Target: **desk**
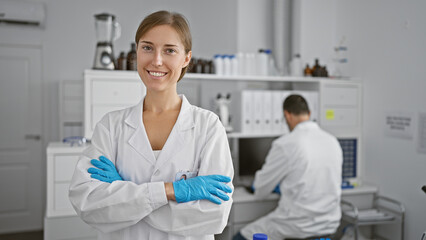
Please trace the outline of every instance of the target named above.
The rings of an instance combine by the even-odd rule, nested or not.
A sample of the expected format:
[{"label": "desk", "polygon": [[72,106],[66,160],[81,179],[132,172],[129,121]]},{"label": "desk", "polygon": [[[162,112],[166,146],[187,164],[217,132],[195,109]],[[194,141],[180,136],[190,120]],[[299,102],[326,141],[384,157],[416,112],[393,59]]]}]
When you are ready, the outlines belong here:
[{"label": "desk", "polygon": [[[232,239],[232,236],[236,234],[240,229],[249,223],[267,214],[277,207],[279,198],[279,195],[271,193],[266,199],[258,199],[243,187],[236,187],[233,196],[233,206],[229,217],[228,224],[223,233],[215,236],[215,240],[227,240]],[[370,186],[362,186],[351,189],[342,189],[342,199],[349,201],[361,209],[367,209],[372,207],[374,196],[378,190],[376,187]]]}]

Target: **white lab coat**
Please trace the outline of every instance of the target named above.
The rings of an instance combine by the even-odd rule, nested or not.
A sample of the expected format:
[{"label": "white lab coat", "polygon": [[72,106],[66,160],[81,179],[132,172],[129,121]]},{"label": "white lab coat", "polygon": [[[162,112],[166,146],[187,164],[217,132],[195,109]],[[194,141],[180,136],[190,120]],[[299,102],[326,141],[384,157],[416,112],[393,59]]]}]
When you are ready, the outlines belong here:
[{"label": "white lab coat", "polygon": [[302,238],[333,233],[337,230],[341,216],[340,204],[341,190],[342,150],[336,138],[319,128],[315,122],[306,121],[298,124],[292,132],[277,139],[273,143],[262,169],[256,172],[254,184],[256,197],[263,198],[271,194],[276,185],[280,184],[281,195],[278,206],[273,212],[244,227],[240,232],[245,238],[250,239],[254,233],[266,233],[269,240],[281,240],[287,237]]},{"label": "white lab coat", "polygon": [[[230,194],[231,199],[219,205],[203,200],[181,203],[167,200],[165,193],[164,182],[174,182],[177,172],[196,172],[200,175],[222,174],[233,178],[233,167],[226,133],[223,126],[216,115],[211,112],[192,105],[181,94],[182,102],[181,109],[177,120],[158,158],[155,158],[142,121],[143,107],[143,100],[136,106],[126,109],[106,114],[96,126],[93,135],[91,144],[84,152],[77,165],[70,185],[69,196],[71,202],[78,215],[87,223],[98,230],[98,239],[162,240],[167,239],[173,240],[208,239],[214,239],[213,234],[221,233],[226,226],[232,203],[232,194]],[[87,172],[88,168],[92,167],[89,160],[96,159],[102,154],[114,163],[120,175],[126,181],[116,181],[111,184],[92,179]],[[233,190],[233,185],[229,184]]]}]

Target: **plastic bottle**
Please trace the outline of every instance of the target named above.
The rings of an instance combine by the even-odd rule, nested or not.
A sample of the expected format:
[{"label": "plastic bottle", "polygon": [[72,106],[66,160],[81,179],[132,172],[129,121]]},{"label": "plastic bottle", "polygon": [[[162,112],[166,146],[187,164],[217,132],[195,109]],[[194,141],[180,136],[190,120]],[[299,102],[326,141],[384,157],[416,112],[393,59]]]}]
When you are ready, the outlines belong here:
[{"label": "plastic bottle", "polygon": [[266,234],[260,233],[256,233],[254,234],[253,235],[253,240],[267,240],[268,238]]},{"label": "plastic bottle", "polygon": [[237,57],[239,68],[239,75],[247,75],[245,65],[246,59],[246,55],[245,53],[239,52],[238,54],[237,52]]},{"label": "plastic bottle", "polygon": [[222,58],[223,58],[224,74],[224,75],[228,76],[231,75],[231,60],[229,55],[223,55]]},{"label": "plastic bottle", "polygon": [[214,56],[214,62],[215,74],[218,75],[223,75],[224,73],[224,71],[223,60],[221,55],[218,54]]},{"label": "plastic bottle", "polygon": [[258,59],[257,63],[259,71],[259,75],[265,76],[269,75],[268,72],[268,67],[269,61],[268,57],[269,57],[268,53],[264,52],[266,51],[262,49],[259,49],[258,54]]},{"label": "plastic bottle", "polygon": [[136,49],[136,45],[135,43],[131,43],[131,50],[128,52],[127,57],[127,70],[131,70],[133,71],[137,70],[137,58]]},{"label": "plastic bottle", "polygon": [[238,75],[239,75],[239,65],[238,60],[235,55],[231,55],[230,57],[231,65],[231,75],[235,76]]},{"label": "plastic bottle", "polygon": [[245,68],[248,76],[249,75],[257,75],[256,66],[256,61],[255,54],[253,53],[247,53],[246,55]]},{"label": "plastic bottle", "polygon": [[267,54],[268,64],[267,63],[268,68],[267,71],[269,76],[274,76],[278,75],[277,72],[278,72],[276,68],[274,59],[272,55],[272,51],[269,49],[267,49],[263,51]]},{"label": "plastic bottle", "polygon": [[290,65],[290,72],[291,76],[302,76],[302,64],[300,56],[300,54],[295,54],[294,58],[291,60]]}]

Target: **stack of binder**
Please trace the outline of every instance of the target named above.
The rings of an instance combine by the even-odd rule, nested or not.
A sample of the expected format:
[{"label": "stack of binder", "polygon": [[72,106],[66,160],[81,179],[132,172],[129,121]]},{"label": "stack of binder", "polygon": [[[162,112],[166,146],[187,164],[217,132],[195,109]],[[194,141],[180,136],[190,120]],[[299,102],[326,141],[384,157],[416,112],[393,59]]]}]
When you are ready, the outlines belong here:
[{"label": "stack of binder", "polygon": [[231,109],[231,122],[235,131],[243,133],[272,133],[283,134],[288,133],[289,130],[284,118],[283,105],[284,100],[291,94],[299,94],[305,98],[311,111],[311,120],[318,121],[318,93],[314,91],[270,90],[243,90],[233,94]]}]

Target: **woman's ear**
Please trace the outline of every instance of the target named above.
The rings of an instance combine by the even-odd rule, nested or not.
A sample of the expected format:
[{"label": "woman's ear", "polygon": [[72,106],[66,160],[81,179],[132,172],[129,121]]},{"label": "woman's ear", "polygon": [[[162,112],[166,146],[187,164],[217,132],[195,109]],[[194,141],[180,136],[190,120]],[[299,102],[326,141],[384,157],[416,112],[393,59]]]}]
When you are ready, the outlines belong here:
[{"label": "woman's ear", "polygon": [[188,66],[190,61],[192,57],[192,51],[190,51],[186,54],[184,63],[182,67],[183,68]]}]

